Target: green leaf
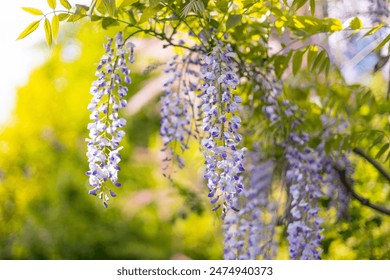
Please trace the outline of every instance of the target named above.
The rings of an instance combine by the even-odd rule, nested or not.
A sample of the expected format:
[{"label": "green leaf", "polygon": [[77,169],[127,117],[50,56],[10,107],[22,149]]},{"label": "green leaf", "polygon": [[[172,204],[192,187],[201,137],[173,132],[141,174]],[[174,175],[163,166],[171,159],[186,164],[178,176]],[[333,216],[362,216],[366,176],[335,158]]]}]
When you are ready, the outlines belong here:
[{"label": "green leaf", "polygon": [[326,56],[323,60],[323,62],[320,67],[318,71],[320,73],[322,73],[325,69],[325,74],[328,75],[329,68],[330,62],[330,60],[328,56]]},{"label": "green leaf", "polygon": [[115,17],[116,11],[116,7],[115,0],[103,0],[103,3],[109,15],[113,17],[114,15]]},{"label": "green leaf", "polygon": [[318,51],[318,47],[314,45],[315,46],[311,46],[308,51],[307,58],[307,65],[308,69],[310,69],[315,58],[316,58]]},{"label": "green leaf", "polygon": [[49,47],[52,45],[52,34],[50,22],[47,18],[45,18],[44,27],[46,39],[46,41]]},{"label": "green leaf", "polygon": [[54,15],[52,19],[52,31],[53,41],[56,42],[57,40],[59,28],[59,17],[56,15]]},{"label": "green leaf", "polygon": [[386,144],[382,146],[382,147],[376,155],[375,158],[377,159],[381,157],[388,149],[390,145],[389,143]]},{"label": "green leaf", "polygon": [[60,0],[60,4],[65,8],[67,9],[71,9],[72,7],[70,3],[66,0]]},{"label": "green leaf", "polygon": [[102,26],[105,30],[106,29],[110,26],[114,25],[118,25],[118,23],[114,18],[110,18],[104,17],[106,18],[103,18],[102,22]]},{"label": "green leaf", "polygon": [[61,22],[67,20],[70,16],[70,14],[66,13],[62,13],[58,14],[59,21]]},{"label": "green leaf", "polygon": [[368,149],[369,152],[371,149],[382,141],[385,135],[383,134],[380,135],[376,138]]},{"label": "green leaf", "polygon": [[350,28],[354,30],[358,30],[361,29],[362,25],[362,20],[361,22],[360,18],[356,17],[352,19],[349,25]]},{"label": "green leaf", "polygon": [[156,8],[153,8],[149,7],[145,9],[138,23],[139,24],[141,24],[149,20],[152,16],[156,14]]},{"label": "green leaf", "polygon": [[363,37],[369,36],[374,34],[375,33],[385,25],[382,23],[380,24],[379,25],[374,27],[368,31],[368,32],[363,35]]},{"label": "green leaf", "polygon": [[55,0],[47,0],[47,2],[50,8],[55,9],[56,7],[57,1]]},{"label": "green leaf", "polygon": [[210,22],[210,25],[216,29],[218,29],[219,25],[219,22],[213,19],[210,19],[209,24]]},{"label": "green leaf", "polygon": [[86,16],[88,11],[89,7],[87,6],[76,4],[76,9],[73,15],[72,15],[68,18],[67,22],[74,22],[81,19],[82,18]]},{"label": "green leaf", "polygon": [[119,0],[117,4],[117,5],[119,8],[123,8],[131,5],[137,2],[138,1],[140,0]]},{"label": "green leaf", "polygon": [[149,0],[150,6],[153,7],[157,6],[160,2],[160,0]]},{"label": "green leaf", "polygon": [[310,0],[310,7],[311,15],[314,16],[315,12],[315,0]]},{"label": "green leaf", "polygon": [[242,15],[241,14],[237,14],[235,15],[230,15],[227,20],[226,25],[226,30],[228,30],[234,27],[241,21],[242,17]]},{"label": "green leaf", "polygon": [[40,23],[40,21],[35,21],[33,22],[29,25],[28,25],[26,29],[21,32],[17,39],[18,40],[19,40],[25,37],[30,34],[37,29]]},{"label": "green leaf", "polygon": [[374,52],[380,50],[386,43],[390,41],[390,33],[382,42],[378,44],[378,45],[374,50]]},{"label": "green leaf", "polygon": [[292,9],[294,6],[295,10],[296,10],[300,9],[302,6],[306,4],[307,0],[294,0],[291,6]]},{"label": "green leaf", "polygon": [[322,62],[326,55],[326,53],[323,49],[318,55],[314,61],[314,62],[311,68],[312,71],[315,71],[318,65]]},{"label": "green leaf", "polygon": [[23,10],[31,14],[36,15],[43,15],[43,12],[40,10],[35,8],[27,7],[22,7]]},{"label": "green leaf", "polygon": [[217,0],[215,4],[218,9],[224,14],[227,13],[229,4],[230,1],[224,0]]},{"label": "green leaf", "polygon": [[304,52],[299,50],[294,53],[292,61],[293,75],[296,75],[299,71],[301,69],[302,59]]}]

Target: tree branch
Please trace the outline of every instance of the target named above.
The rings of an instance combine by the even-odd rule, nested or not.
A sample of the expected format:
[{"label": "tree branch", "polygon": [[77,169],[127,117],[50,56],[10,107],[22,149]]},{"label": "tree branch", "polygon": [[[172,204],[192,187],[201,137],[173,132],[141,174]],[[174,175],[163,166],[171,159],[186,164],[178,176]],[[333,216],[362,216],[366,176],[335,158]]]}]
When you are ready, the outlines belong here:
[{"label": "tree branch", "polygon": [[369,199],[362,196],[356,193],[348,179],[346,175],[346,171],[345,169],[341,170],[336,167],[334,168],[338,171],[341,183],[344,185],[350,195],[357,200],[363,205],[375,210],[379,212],[390,216],[390,209],[387,208],[370,202]]},{"label": "tree branch", "polygon": [[353,151],[356,154],[360,156],[366,160],[374,166],[390,183],[390,175],[378,162],[368,155],[362,150],[359,148],[354,148]]}]

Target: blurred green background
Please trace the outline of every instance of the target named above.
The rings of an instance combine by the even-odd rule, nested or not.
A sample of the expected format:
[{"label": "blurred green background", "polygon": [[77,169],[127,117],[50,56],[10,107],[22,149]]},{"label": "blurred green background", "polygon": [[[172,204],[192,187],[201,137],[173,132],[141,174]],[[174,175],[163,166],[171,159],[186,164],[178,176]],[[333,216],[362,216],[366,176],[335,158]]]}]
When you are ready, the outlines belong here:
[{"label": "blurred green background", "polygon": [[[87,194],[88,190],[86,147],[87,127],[89,113],[86,108],[91,96],[89,90],[97,64],[102,54],[105,31],[89,25],[63,29],[59,44],[50,50],[50,58],[41,66],[32,72],[28,83],[18,90],[17,102],[12,121],[0,130],[0,259],[221,259],[223,249],[220,218],[210,210],[207,199],[207,189],[202,179],[202,159],[196,145],[186,154],[187,168],[176,174],[174,186],[161,175],[159,125],[158,96],[153,98],[128,119],[122,155],[120,178],[123,187],[116,190],[118,197],[112,200],[108,209],[104,208],[99,200]],[[323,258],[328,259],[390,259],[390,219],[352,202],[350,216],[342,221],[336,221],[332,212],[327,211]],[[381,192],[384,185],[373,168],[360,160],[356,179],[361,191],[377,201],[388,201],[389,193]],[[141,48],[136,51],[138,60],[134,69],[130,96],[136,94],[158,71],[146,75],[142,72],[147,67],[149,54]],[[286,233],[283,228],[279,228],[280,248],[279,258],[287,258]]]}]

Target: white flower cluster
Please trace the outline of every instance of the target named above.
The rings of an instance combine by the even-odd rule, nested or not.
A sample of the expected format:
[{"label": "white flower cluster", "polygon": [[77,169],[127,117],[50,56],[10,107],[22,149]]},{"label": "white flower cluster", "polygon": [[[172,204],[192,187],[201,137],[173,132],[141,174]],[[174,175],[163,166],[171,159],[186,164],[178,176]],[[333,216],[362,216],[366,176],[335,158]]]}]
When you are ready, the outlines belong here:
[{"label": "white flower cluster", "polygon": [[89,177],[89,183],[92,188],[89,193],[98,197],[103,200],[104,206],[108,208],[109,195],[115,197],[116,195],[106,183],[111,180],[112,185],[119,187],[121,185],[118,180],[119,163],[121,159],[119,152],[122,148],[120,143],[125,134],[122,129],[126,123],[126,119],[118,117],[118,110],[127,106],[126,97],[128,89],[126,85],[131,84],[130,71],[128,67],[128,62],[134,62],[133,52],[134,46],[130,41],[125,44],[122,33],[119,32],[114,39],[109,38],[107,43],[104,45],[105,53],[102,57],[96,71],[96,78],[91,87],[90,92],[93,96],[88,108],[91,112],[90,117],[91,121],[88,125],[89,133],[89,138],[86,140],[88,144],[88,150],[87,154],[89,165],[89,170],[87,174]]},{"label": "white flower cluster", "polygon": [[201,93],[198,96],[201,102],[199,106],[200,115],[202,120],[202,128],[205,134],[201,143],[204,149],[206,171],[204,177],[208,180],[209,196],[212,204],[216,204],[213,210],[218,209],[222,204],[222,213],[224,218],[228,210],[232,209],[238,211],[234,205],[234,199],[244,188],[241,174],[244,170],[243,164],[244,158],[245,148],[238,148],[242,138],[238,131],[241,125],[241,119],[238,112],[241,101],[241,97],[235,94],[234,91],[239,83],[239,79],[236,74],[235,69],[234,59],[236,55],[229,46],[224,47],[222,43],[218,43],[210,54],[204,55],[201,61],[201,77],[203,82],[200,88]]}]

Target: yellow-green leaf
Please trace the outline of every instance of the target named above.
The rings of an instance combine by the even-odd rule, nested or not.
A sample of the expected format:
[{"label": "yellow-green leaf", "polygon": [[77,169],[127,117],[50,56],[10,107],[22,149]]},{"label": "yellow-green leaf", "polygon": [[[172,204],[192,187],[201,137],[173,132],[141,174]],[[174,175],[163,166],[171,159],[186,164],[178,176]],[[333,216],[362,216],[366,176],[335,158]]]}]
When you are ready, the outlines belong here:
[{"label": "yellow-green leaf", "polygon": [[310,7],[311,15],[314,16],[315,12],[315,0],[310,0]]},{"label": "yellow-green leaf", "polygon": [[58,14],[58,17],[60,22],[64,21],[69,18],[70,14],[66,13],[62,13]]},{"label": "yellow-green leaf", "polygon": [[55,9],[56,7],[56,0],[47,0],[47,2],[50,8]]},{"label": "yellow-green leaf", "polygon": [[17,39],[17,40],[21,39],[25,37],[37,29],[40,23],[40,21],[35,21],[31,23],[26,29],[21,32]]},{"label": "yellow-green leaf", "polygon": [[294,53],[292,62],[293,74],[296,75],[299,71],[301,67],[302,61],[302,59],[304,52],[299,50]]},{"label": "yellow-green leaf", "polygon": [[141,24],[145,22],[154,15],[155,15],[156,11],[156,9],[154,8],[149,7],[145,9],[138,23],[139,24]]},{"label": "yellow-green leaf", "polygon": [[113,17],[114,15],[115,17],[116,11],[116,7],[115,0],[103,0],[103,3],[109,15]]},{"label": "yellow-green leaf", "polygon": [[132,5],[134,3],[140,0],[118,0],[117,6],[121,8]]},{"label": "yellow-green leaf", "polygon": [[368,32],[363,35],[363,37],[368,36],[369,36],[375,33],[385,25],[382,23],[380,24],[379,25],[374,27],[368,31]]},{"label": "yellow-green leaf", "polygon": [[61,5],[65,8],[67,9],[71,9],[72,7],[70,3],[66,0],[60,0]]},{"label": "yellow-green leaf", "polygon": [[227,30],[236,26],[241,20],[242,19],[242,15],[240,14],[236,14],[234,15],[230,15],[227,20],[226,25],[226,30]]},{"label": "yellow-green leaf", "polygon": [[43,12],[40,10],[35,8],[27,7],[22,7],[23,10],[31,14],[36,15],[43,15]]},{"label": "yellow-green leaf", "polygon": [[330,30],[334,32],[334,31],[338,31],[342,30],[342,24],[340,20],[338,19],[331,19],[331,21]]},{"label": "yellow-green leaf", "polygon": [[360,18],[356,17],[352,19],[349,25],[350,28],[354,30],[358,30],[361,29],[362,25],[362,20],[361,22]]},{"label": "yellow-green leaf", "polygon": [[376,155],[375,158],[378,159],[389,149],[390,143],[388,143],[382,146],[382,147]]},{"label": "yellow-green leaf", "polygon": [[390,33],[382,42],[378,44],[376,48],[375,47],[374,51],[377,51],[381,49],[384,45],[390,41]]},{"label": "yellow-green leaf", "polygon": [[307,67],[309,68],[311,67],[313,62],[317,55],[318,51],[318,47],[314,45],[310,47],[308,51],[307,58]]},{"label": "yellow-green leaf", "polygon": [[46,17],[44,24],[44,28],[46,37],[46,41],[49,47],[52,45],[52,34],[50,22]]},{"label": "yellow-green leaf", "polygon": [[314,61],[313,64],[311,68],[312,71],[316,71],[317,68],[319,64],[323,62],[323,60],[326,56],[326,51],[322,50],[318,55]]},{"label": "yellow-green leaf", "polygon": [[53,41],[56,42],[58,36],[59,26],[59,17],[56,15],[54,15],[52,19],[52,33]]}]

